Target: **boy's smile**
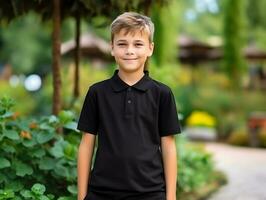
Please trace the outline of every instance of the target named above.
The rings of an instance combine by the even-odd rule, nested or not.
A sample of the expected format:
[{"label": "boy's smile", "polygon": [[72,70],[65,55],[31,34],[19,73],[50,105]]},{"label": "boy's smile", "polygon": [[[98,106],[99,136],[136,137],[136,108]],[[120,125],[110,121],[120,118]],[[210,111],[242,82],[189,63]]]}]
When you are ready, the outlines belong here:
[{"label": "boy's smile", "polygon": [[145,62],[146,62],[147,58],[151,56],[153,51],[153,45],[154,44],[149,41],[149,35],[147,31],[138,31],[126,33],[126,31],[122,29],[119,33],[115,34],[114,38],[111,44],[112,50],[111,54],[115,57],[116,62],[119,66],[119,69],[126,72],[132,72],[141,71],[143,72]]}]

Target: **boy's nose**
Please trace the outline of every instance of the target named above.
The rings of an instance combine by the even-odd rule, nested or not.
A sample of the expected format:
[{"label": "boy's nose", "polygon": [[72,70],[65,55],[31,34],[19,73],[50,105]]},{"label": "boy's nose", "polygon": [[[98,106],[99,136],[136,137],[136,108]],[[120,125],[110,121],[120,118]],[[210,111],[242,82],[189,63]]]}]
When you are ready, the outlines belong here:
[{"label": "boy's nose", "polygon": [[130,46],[126,49],[126,54],[129,55],[130,55],[134,54],[133,48]]}]

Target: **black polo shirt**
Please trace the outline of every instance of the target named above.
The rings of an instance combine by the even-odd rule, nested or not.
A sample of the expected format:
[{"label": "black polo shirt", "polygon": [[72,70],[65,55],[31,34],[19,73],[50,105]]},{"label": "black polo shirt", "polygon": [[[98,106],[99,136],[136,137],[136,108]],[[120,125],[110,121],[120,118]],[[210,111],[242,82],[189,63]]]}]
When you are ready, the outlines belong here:
[{"label": "black polo shirt", "polygon": [[98,135],[98,147],[96,153],[95,163],[91,172],[90,181],[88,186],[90,190],[97,191],[104,193],[113,192],[142,192],[165,191],[165,183],[162,158],[160,144],[160,137],[180,133],[180,129],[175,102],[174,95],[169,87],[149,77],[148,71],[146,71],[143,77],[135,84],[130,86],[120,79],[117,69],[113,76],[109,79],[93,84],[88,91],[83,105],[78,123],[78,129],[88,133]]}]

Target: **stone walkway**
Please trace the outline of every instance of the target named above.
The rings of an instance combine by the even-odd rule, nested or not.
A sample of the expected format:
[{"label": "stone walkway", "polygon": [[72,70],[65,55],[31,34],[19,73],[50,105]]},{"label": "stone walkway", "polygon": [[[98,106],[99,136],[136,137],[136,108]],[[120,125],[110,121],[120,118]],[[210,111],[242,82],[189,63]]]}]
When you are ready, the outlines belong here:
[{"label": "stone walkway", "polygon": [[251,148],[236,147],[224,144],[214,143],[206,143],[206,149],[213,153],[214,159],[216,163],[217,168],[223,171],[227,175],[228,179],[228,183],[211,196],[208,200],[266,200],[266,150],[261,149]]}]

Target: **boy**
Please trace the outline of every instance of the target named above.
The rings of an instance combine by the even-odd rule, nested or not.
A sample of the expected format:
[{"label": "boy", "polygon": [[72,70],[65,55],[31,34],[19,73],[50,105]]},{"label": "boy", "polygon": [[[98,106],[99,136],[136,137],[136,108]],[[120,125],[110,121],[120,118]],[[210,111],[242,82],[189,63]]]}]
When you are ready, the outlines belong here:
[{"label": "boy", "polygon": [[[78,124],[78,129],[84,132],[79,148],[78,159],[78,200],[176,200],[177,159],[174,134],[179,133],[180,129],[176,110],[174,97],[169,87],[149,77],[148,70],[144,67],[146,61],[152,54],[154,46],[153,42],[154,25],[148,17],[132,12],[126,12],[115,19],[111,25],[111,53],[119,67],[111,78],[92,85],[89,89],[82,108]],[[98,135],[98,146],[93,169],[90,173],[96,135]]]}]

